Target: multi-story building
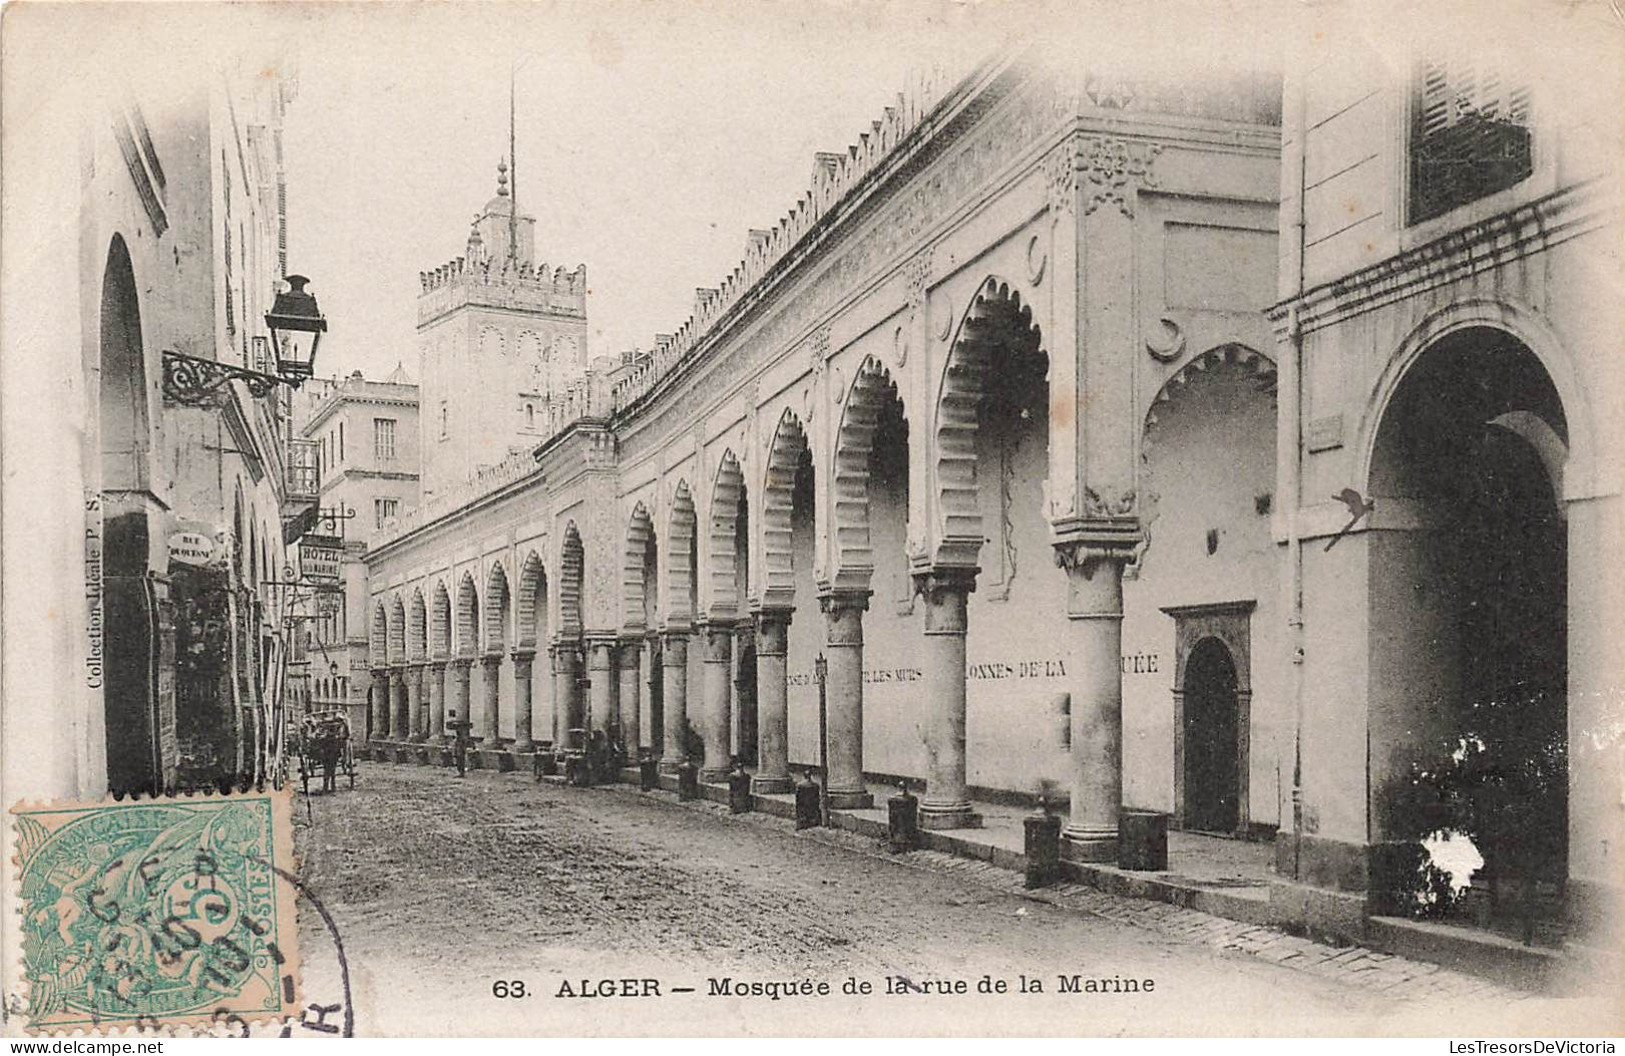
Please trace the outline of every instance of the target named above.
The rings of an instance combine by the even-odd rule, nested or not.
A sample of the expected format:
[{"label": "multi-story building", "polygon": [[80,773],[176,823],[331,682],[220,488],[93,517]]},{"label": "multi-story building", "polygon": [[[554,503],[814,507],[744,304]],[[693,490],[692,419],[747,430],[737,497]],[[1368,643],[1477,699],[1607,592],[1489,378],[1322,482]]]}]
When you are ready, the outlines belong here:
[{"label": "multi-story building", "polygon": [[[7,767],[25,764],[31,794],[81,796],[252,779],[274,767],[297,616],[286,584],[286,546],[303,531],[316,500],[315,482],[289,429],[290,401],[266,319],[287,271],[281,129],[296,84],[287,63],[248,62],[221,69],[167,65],[161,77],[113,82],[93,76],[71,78],[84,92],[45,92],[35,116],[61,133],[32,136],[7,158],[8,194],[58,234],[35,242],[28,268],[7,265],[7,307],[28,305],[29,317],[8,317],[3,389],[7,472],[5,594],[6,740],[30,750],[6,755]],[[69,510],[83,532],[63,533]],[[24,332],[34,335],[26,353],[15,344]],[[26,36],[32,22],[8,22]]]},{"label": "multi-story building", "polygon": [[310,398],[300,414],[299,434],[313,445],[322,512],[316,527],[342,552],[338,576],[344,592],[320,598],[308,645],[313,703],[347,708],[357,737],[366,736],[368,675],[365,574],[366,546],[377,530],[419,505],[419,419],[418,388],[401,365],[380,381],[367,380],[359,370],[346,377],[306,385]]},{"label": "multi-story building", "polygon": [[1625,574],[1612,554],[1625,526],[1620,492],[1625,440],[1619,409],[1621,158],[1618,56],[1579,30],[1584,19],[1565,27],[1519,23],[1517,35],[1457,24],[1435,39],[1421,34],[1396,71],[1391,49],[1374,54],[1361,27],[1322,25],[1286,78],[1279,303],[1272,311],[1281,366],[1277,537],[1291,643],[1292,811],[1277,847],[1278,873],[1329,914],[1393,913],[1414,897],[1421,878],[1415,841],[1441,830],[1469,834],[1483,860],[1472,881],[1494,912],[1567,917],[1592,931],[1604,911],[1624,906],[1625,754],[1618,709]]}]

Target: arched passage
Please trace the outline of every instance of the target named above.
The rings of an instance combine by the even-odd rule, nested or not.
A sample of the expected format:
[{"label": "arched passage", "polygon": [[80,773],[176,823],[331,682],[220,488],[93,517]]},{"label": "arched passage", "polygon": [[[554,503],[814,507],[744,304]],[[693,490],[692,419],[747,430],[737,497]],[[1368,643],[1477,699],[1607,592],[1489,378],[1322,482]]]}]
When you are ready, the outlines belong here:
[{"label": "arched passage", "polygon": [[387,655],[389,662],[394,665],[403,664],[406,660],[406,619],[404,602],[398,594],[392,597],[388,612]]},{"label": "arched passage", "polygon": [[559,568],[559,638],[555,645],[556,717],[555,741],[570,750],[585,748],[587,712],[582,693],[582,640],[583,626],[582,595],[584,579],[584,545],[575,522],[566,525],[561,544]]},{"label": "arched passage", "polygon": [[[1057,692],[1066,688],[1064,663],[1041,662],[1041,676],[1016,687],[968,682],[968,671],[994,670],[1039,635],[1062,643],[1072,635],[1064,625],[1045,628],[1039,621],[1047,614],[1065,612],[1061,579],[1053,574],[1041,483],[1048,477],[1048,363],[1031,310],[1009,283],[990,277],[977,291],[962,320],[948,356],[937,397],[935,460],[938,540],[929,574],[918,577],[925,611],[925,691],[933,706],[925,724],[929,772],[921,822],[940,828],[976,823],[968,799],[967,778],[991,787],[1030,787],[1046,774],[1034,770],[1033,744],[1021,731],[1042,720]],[[1074,756],[1075,767],[1096,748],[1115,751],[1115,732],[1102,725],[1099,744],[1087,743]],[[1017,634],[1010,609],[988,609],[992,604],[1009,604],[1024,614]],[[1106,758],[1090,759],[1089,772],[1098,776]]]},{"label": "arched passage", "polygon": [[[520,711],[516,713],[516,750],[523,750],[532,740],[536,728],[541,728],[545,748],[551,748],[554,723],[554,687],[548,666],[544,665],[541,678],[534,673],[534,651],[548,639],[548,581],[540,554],[533,550],[526,555],[520,569],[515,599],[515,630],[518,647],[526,656],[516,668],[516,679],[521,668],[529,676],[526,688],[530,695],[528,713],[523,699],[518,700]],[[516,697],[522,697],[522,692],[516,692]]]},{"label": "arched passage", "polygon": [[666,580],[664,595],[664,621],[673,630],[686,630],[692,626],[696,611],[697,587],[696,573],[697,543],[697,513],[687,481],[679,481],[674,492],[665,553]]},{"label": "arched passage", "polygon": [[443,581],[434,585],[431,627],[431,645],[433,658],[439,660],[449,659],[452,654],[452,609],[449,593]]},{"label": "arched passage", "polygon": [[1141,438],[1141,464],[1137,505],[1144,541],[1133,576],[1123,581],[1123,654],[1129,658],[1123,680],[1124,801],[1171,810],[1177,823],[1217,831],[1214,817],[1186,817],[1192,802],[1184,747],[1188,742],[1186,701],[1179,674],[1200,639],[1214,633],[1225,642],[1242,680],[1236,751],[1236,822],[1221,831],[1237,832],[1281,822],[1280,796],[1275,793],[1275,763],[1288,748],[1293,719],[1285,678],[1288,660],[1280,604],[1279,553],[1270,529],[1276,482],[1276,373],[1270,359],[1245,346],[1227,344],[1201,351],[1182,365],[1158,391],[1147,413]]},{"label": "arched passage", "polygon": [[744,594],[741,584],[746,569],[740,559],[741,541],[745,536],[745,517],[746,489],[739,463],[731,450],[723,452],[713,486],[707,537],[707,577],[710,589],[708,618],[726,620],[738,616]]},{"label": "arched passage", "polygon": [[499,654],[506,648],[509,607],[509,591],[507,575],[501,563],[494,562],[487,578],[484,612],[484,651],[489,654]]},{"label": "arched passage", "polygon": [[459,583],[455,609],[456,655],[462,658],[471,658],[477,656],[479,645],[478,637],[480,612],[478,592],[471,574],[465,572]]},{"label": "arched passage", "polygon": [[427,624],[427,608],[421,588],[414,588],[412,598],[408,608],[407,631],[407,659],[412,662],[424,662],[428,657]]},{"label": "arched passage", "polygon": [[649,558],[654,546],[652,518],[642,501],[635,504],[628,524],[623,567],[623,628],[628,635],[640,634],[649,626],[648,615],[649,600],[654,580],[650,574]]},{"label": "arched passage", "polygon": [[1555,897],[1566,877],[1568,846],[1568,554],[1566,517],[1551,469],[1568,445],[1569,425],[1557,388],[1534,353],[1510,334],[1492,327],[1471,327],[1448,334],[1420,353],[1383,409],[1373,443],[1368,484],[1375,529],[1365,533],[1369,589],[1370,786],[1378,839],[1389,844],[1373,882],[1378,898],[1405,904],[1411,875],[1401,849],[1439,829],[1466,832],[1486,861],[1479,878],[1493,885],[1515,879],[1533,897],[1520,908],[1534,912],[1542,898]]},{"label": "arched passage", "polygon": [[837,433],[832,477],[836,590],[869,590],[879,552],[901,567],[908,509],[909,434],[906,414],[897,387],[886,367],[871,355],[859,366],[844,405]]},{"label": "arched passage", "polygon": [[793,608],[795,598],[793,528],[793,502],[797,475],[804,460],[808,458],[808,444],[802,424],[794,413],[787,409],[780,418],[768,448],[763,482],[762,545],[762,603],[764,608]]},{"label": "arched passage", "polygon": [[583,629],[582,599],[584,568],[584,547],[577,527],[573,521],[567,524],[561,549],[560,572],[560,635],[579,639]]},{"label": "arched passage", "polygon": [[1240,791],[1238,678],[1236,664],[1225,644],[1219,638],[1207,637],[1198,642],[1185,660],[1183,682],[1183,794],[1182,815],[1185,828],[1216,833],[1232,833],[1238,828]]},{"label": "arched passage", "polygon": [[698,587],[696,571],[698,552],[697,512],[688,483],[680,479],[674,488],[664,553],[664,581],[662,585],[662,636],[660,646],[660,696],[662,712],[662,750],[660,765],[663,772],[675,773],[689,757],[690,729],[688,714],[689,640],[698,606]]},{"label": "arched passage", "polygon": [[151,437],[147,378],[138,293],[129,254],[122,236],[112,238],[103,274],[99,320],[98,423],[100,446],[102,567],[101,571],[102,685],[105,726],[105,748],[109,788],[116,793],[156,792],[170,784],[174,762],[163,757],[164,702],[160,699],[158,673],[161,616],[154,587],[147,573],[151,527],[142,493],[149,491],[148,466]]},{"label": "arched passage", "polygon": [[369,639],[369,654],[370,666],[375,669],[383,668],[388,664],[387,645],[388,619],[384,601],[381,599],[375,603],[370,624]]},{"label": "arched passage", "polygon": [[[706,544],[709,593],[702,636],[704,693],[700,734],[705,746],[702,779],[721,780],[731,767],[735,737],[754,736],[754,686],[745,701],[735,693],[734,666],[739,619],[744,613],[743,601],[748,590],[748,495],[741,468],[732,450],[723,452],[712,487]],[[738,729],[743,711],[734,704],[749,705],[752,710],[743,733]]]}]

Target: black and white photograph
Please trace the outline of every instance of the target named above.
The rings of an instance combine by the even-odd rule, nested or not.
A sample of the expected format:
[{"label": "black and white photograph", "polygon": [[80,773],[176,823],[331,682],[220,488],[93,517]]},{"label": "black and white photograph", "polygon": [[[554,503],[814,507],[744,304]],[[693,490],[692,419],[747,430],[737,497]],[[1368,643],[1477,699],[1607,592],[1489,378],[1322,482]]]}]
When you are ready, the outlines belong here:
[{"label": "black and white photograph", "polygon": [[0,13],[0,776],[4,1034],[36,1037],[741,1038],[1006,1036],[1600,1039],[1625,1034],[1625,184],[1625,10],[1612,0],[1489,3],[606,0],[602,2],[17,3]]}]

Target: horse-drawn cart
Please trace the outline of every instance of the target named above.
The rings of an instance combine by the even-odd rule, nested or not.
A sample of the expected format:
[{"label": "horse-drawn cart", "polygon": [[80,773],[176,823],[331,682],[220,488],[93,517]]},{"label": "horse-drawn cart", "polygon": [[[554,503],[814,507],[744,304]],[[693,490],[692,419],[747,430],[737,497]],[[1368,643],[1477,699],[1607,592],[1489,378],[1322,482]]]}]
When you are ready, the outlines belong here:
[{"label": "horse-drawn cart", "polygon": [[320,775],[324,792],[336,792],[336,780],[339,773],[347,777],[351,789],[355,787],[356,768],[349,721],[340,709],[329,709],[307,715],[301,726],[298,750],[299,774],[306,795],[312,779]]}]

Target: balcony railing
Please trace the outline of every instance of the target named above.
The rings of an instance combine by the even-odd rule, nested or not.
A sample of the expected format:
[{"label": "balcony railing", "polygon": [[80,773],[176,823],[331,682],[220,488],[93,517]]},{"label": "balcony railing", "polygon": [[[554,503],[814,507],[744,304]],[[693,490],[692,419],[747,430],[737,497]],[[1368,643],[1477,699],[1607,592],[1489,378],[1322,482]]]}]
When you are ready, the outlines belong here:
[{"label": "balcony railing", "polygon": [[302,439],[290,439],[288,443],[287,476],[287,500],[290,504],[311,503],[318,501],[320,484],[317,461],[318,441]]}]

